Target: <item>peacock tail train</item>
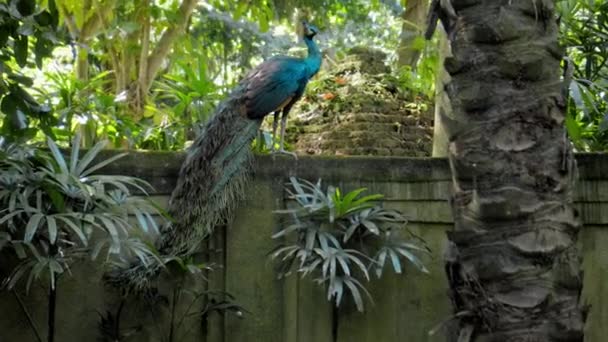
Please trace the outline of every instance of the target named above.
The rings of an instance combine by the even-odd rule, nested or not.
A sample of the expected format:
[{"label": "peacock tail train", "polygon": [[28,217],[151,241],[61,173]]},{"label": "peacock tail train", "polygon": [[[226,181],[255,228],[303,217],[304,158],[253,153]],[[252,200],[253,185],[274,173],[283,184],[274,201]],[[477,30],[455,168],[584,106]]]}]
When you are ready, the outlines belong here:
[{"label": "peacock tail train", "polygon": [[164,229],[161,251],[177,255],[188,253],[197,248],[201,241],[217,226],[223,225],[232,217],[235,207],[243,198],[247,182],[251,174],[253,159],[251,144],[257,135],[263,119],[251,119],[247,117],[243,101],[246,85],[240,84],[226,100],[219,105],[215,113],[191,147],[181,168],[177,184],[172,194],[169,204],[169,213],[176,221]]},{"label": "peacock tail train", "polygon": [[[253,163],[253,153],[250,145],[257,134],[264,118],[252,119],[247,117],[244,104],[246,83],[241,83],[218,107],[190,148],[180,170],[177,184],[170,198],[168,212],[173,220],[161,229],[160,238],[156,245],[160,258],[165,260],[176,257],[184,258],[189,256],[201,247],[201,243],[209,236],[215,227],[226,224],[233,215],[235,208],[244,196],[246,185],[251,175]],[[112,270],[105,277],[106,282],[118,288],[131,292],[147,293],[151,288],[151,284],[164,266],[159,263],[148,265],[137,262],[128,267]]]},{"label": "peacock tail train", "polygon": [[169,259],[188,257],[200,249],[205,238],[209,236],[215,227],[224,225],[230,221],[237,206],[244,196],[247,183],[251,175],[253,160],[251,143],[257,135],[264,116],[269,114],[282,112],[280,152],[284,152],[282,143],[285,130],[285,120],[292,106],[303,94],[309,79],[319,71],[321,64],[321,53],[313,38],[317,32],[317,28],[303,21],[305,43],[308,48],[308,55],[305,59],[282,56],[278,56],[267,60],[251,71],[219,106],[189,150],[180,171],[178,181],[170,199],[168,211],[173,221],[162,228],[157,247],[161,262],[150,265],[136,263],[127,268],[117,269],[106,275],[107,282],[128,291],[145,292],[150,288],[150,283]]}]

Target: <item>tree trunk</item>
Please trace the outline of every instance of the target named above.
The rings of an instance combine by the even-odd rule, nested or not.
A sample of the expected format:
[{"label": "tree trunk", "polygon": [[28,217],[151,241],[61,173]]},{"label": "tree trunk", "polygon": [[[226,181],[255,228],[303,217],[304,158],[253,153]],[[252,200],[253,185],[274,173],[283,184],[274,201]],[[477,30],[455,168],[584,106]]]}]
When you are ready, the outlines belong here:
[{"label": "tree trunk", "polygon": [[126,86],[128,90],[128,101],[132,108],[135,118],[140,119],[143,113],[147,99],[148,93],[154,80],[164,61],[170,53],[174,43],[185,30],[193,11],[198,3],[198,0],[183,0],[180,5],[176,18],[178,18],[176,22],[170,24],[163,32],[158,42],[152,50],[150,44],[150,18],[148,14],[149,0],[142,0],[142,12],[146,15],[139,19],[143,26],[140,37],[139,35],[141,48],[138,63],[137,75],[133,78],[129,80],[129,84]]},{"label": "tree trunk", "polygon": [[199,0],[183,0],[179,8],[177,17],[179,20],[164,31],[158,43],[148,58],[147,63],[147,91],[160,68],[163,60],[167,57],[174,42],[185,30],[191,15]]},{"label": "tree trunk", "polygon": [[513,342],[518,341],[583,341],[583,320],[579,300],[582,284],[579,254],[575,246],[580,224],[572,202],[572,189],[576,171],[572,150],[563,127],[566,100],[562,98],[559,67],[562,52],[557,43],[557,31],[553,0],[458,0],[442,1],[444,19],[448,18],[446,5],[452,4],[455,10],[449,30],[453,57],[446,58],[445,67],[451,78],[445,91],[451,100],[454,118],[446,122],[454,190],[452,204],[455,223],[454,230],[448,233],[449,243],[446,266],[453,302],[458,319],[458,331],[450,335],[453,341]]},{"label": "tree trunk", "polygon": [[[434,116],[432,157],[447,157],[448,153],[448,137],[443,122],[443,117],[450,119],[452,119],[453,115],[450,100],[445,91],[445,85],[450,82],[450,77],[444,68],[438,68],[435,83],[435,101]],[[439,60],[441,66],[447,57],[451,56],[450,46],[449,44],[444,30],[438,30],[437,34],[439,35]]]},{"label": "tree trunk", "polygon": [[88,72],[89,67],[88,58],[88,50],[79,43],[77,46],[77,57],[75,69],[77,79],[83,81],[87,81],[89,77]]},{"label": "tree trunk", "polygon": [[421,50],[415,44],[417,39],[421,40],[423,39],[422,34],[428,9],[428,4],[429,0],[407,0],[406,9],[402,15],[403,22],[402,27],[400,42],[398,49],[398,66],[410,66],[415,69],[421,54]]},{"label": "tree trunk", "polygon": [[72,38],[76,42],[77,56],[75,69],[76,77],[80,80],[86,81],[89,77],[88,49],[88,45],[90,41],[98,32],[102,27],[104,23],[115,8],[116,0],[110,0],[106,1],[101,8],[93,8],[94,4],[89,0],[83,2],[80,9],[82,11],[81,15],[87,19],[79,27],[75,18],[76,15],[70,10],[71,4],[67,1],[57,1],[58,10],[65,19],[65,23]]},{"label": "tree trunk", "polygon": [[140,17],[141,29],[140,37],[141,41],[141,48],[139,62],[139,69],[136,83],[134,87],[135,91],[134,97],[134,107],[137,109],[136,114],[142,114],[147,101],[148,83],[147,75],[149,50],[150,46],[150,21],[149,0],[142,0]]},{"label": "tree trunk", "polygon": [[[47,334],[47,342],[54,342],[55,338],[55,324],[56,302],[57,291],[56,286],[57,285],[55,282],[55,286],[49,286],[48,312],[48,320],[47,325],[48,329]],[[54,277],[54,274],[50,276]]]}]

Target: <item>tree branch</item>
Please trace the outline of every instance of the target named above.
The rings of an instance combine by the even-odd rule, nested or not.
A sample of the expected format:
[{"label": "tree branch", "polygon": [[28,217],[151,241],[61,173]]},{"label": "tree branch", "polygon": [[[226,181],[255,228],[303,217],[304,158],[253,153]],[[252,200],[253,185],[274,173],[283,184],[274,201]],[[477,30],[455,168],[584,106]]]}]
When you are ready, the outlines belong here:
[{"label": "tree branch", "polygon": [[79,35],[79,30],[72,15],[68,11],[64,4],[60,2],[57,3],[57,8],[60,13],[65,19],[65,23],[67,28],[70,35],[73,40],[76,40]]},{"label": "tree branch", "polygon": [[95,35],[101,26],[103,22],[115,8],[116,0],[109,0],[105,5],[100,8],[90,8],[96,13],[89,18],[83,25],[79,39],[80,42],[83,43],[90,38]]},{"label": "tree branch", "polygon": [[137,108],[142,109],[144,105],[145,94],[148,90],[148,59],[149,53],[150,29],[149,0],[142,0],[142,6],[140,18],[142,22],[141,43],[141,48],[139,64],[138,79],[136,94]]},{"label": "tree branch", "polygon": [[155,77],[163,61],[170,52],[172,45],[175,40],[184,30],[194,9],[198,2],[197,0],[183,0],[178,11],[179,12],[178,16],[179,20],[164,31],[157,45],[154,50],[148,58],[147,67],[147,80],[148,82],[146,91],[149,89],[151,82]]},{"label": "tree branch", "polygon": [[410,65],[414,70],[421,54],[421,50],[413,47],[417,37],[421,36],[425,22],[427,11],[428,13],[428,0],[411,0],[407,2],[408,5],[406,10],[402,13],[401,17],[403,21],[400,42],[399,46],[397,50],[398,56],[398,66]]}]

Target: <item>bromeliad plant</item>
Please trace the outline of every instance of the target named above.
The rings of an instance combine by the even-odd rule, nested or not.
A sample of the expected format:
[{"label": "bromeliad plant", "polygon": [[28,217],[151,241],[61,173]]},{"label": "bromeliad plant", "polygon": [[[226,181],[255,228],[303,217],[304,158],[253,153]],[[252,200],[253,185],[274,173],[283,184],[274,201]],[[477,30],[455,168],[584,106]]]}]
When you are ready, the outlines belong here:
[{"label": "bromeliad plant", "polygon": [[70,157],[66,159],[53,140],[47,139],[48,151],[14,146],[0,150],[0,245],[0,252],[4,260],[14,259],[2,265],[16,265],[8,270],[9,275],[1,285],[11,291],[24,282],[27,292],[34,281],[46,282],[49,289],[48,310],[48,341],[53,341],[57,285],[61,276],[71,272],[71,266],[86,257],[94,259],[101,255],[109,262],[128,263],[137,257],[144,265],[156,260],[156,253],[145,237],[152,238],[159,229],[152,215],[158,214],[157,207],[143,197],[132,197],[132,190],[137,189],[145,194],[149,185],[140,179],[118,175],[99,175],[94,173],[125,155],[119,154],[93,165],[94,160],[105,145],[102,141],[93,147],[79,159],[80,136],[76,135],[73,142]]},{"label": "bromeliad plant", "polygon": [[341,189],[330,186],[324,191],[319,180],[316,184],[290,177],[291,187],[288,191],[291,199],[295,200],[296,207],[275,212],[288,215],[288,224],[273,235],[274,239],[284,238],[284,242],[275,248],[271,254],[272,258],[280,260],[281,275],[288,275],[293,269],[304,276],[314,276],[316,282],[326,287],[328,301],[334,300],[336,307],[339,307],[346,289],[354,301],[358,310],[363,312],[364,308],[362,292],[371,297],[361,280],[370,281],[370,272],[381,278],[386,264],[391,264],[395,273],[402,273],[404,260],[408,261],[421,271],[427,273],[427,269],[415,253],[430,253],[423,241],[406,229],[407,220],[399,211],[383,208],[378,202],[383,196],[379,194],[361,196],[366,189],[361,188],[342,195]]}]

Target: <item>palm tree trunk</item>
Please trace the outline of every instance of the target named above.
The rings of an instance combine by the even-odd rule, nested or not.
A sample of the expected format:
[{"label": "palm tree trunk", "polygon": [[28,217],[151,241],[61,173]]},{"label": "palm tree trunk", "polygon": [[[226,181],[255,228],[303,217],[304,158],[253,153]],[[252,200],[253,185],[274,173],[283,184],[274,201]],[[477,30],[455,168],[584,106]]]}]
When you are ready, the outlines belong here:
[{"label": "palm tree trunk", "polygon": [[454,230],[448,233],[449,243],[446,266],[453,302],[458,319],[458,331],[451,333],[452,341],[583,341],[583,320],[579,300],[581,289],[580,257],[575,245],[580,225],[577,213],[572,204],[572,189],[576,171],[572,150],[563,128],[565,104],[561,94],[560,63],[562,52],[557,43],[557,33],[553,0],[441,0],[441,19],[446,21],[453,56],[446,59],[445,67],[451,78],[445,89],[453,108],[453,118],[444,120],[449,139],[448,154],[453,176],[453,191],[452,205],[455,223]]}]

